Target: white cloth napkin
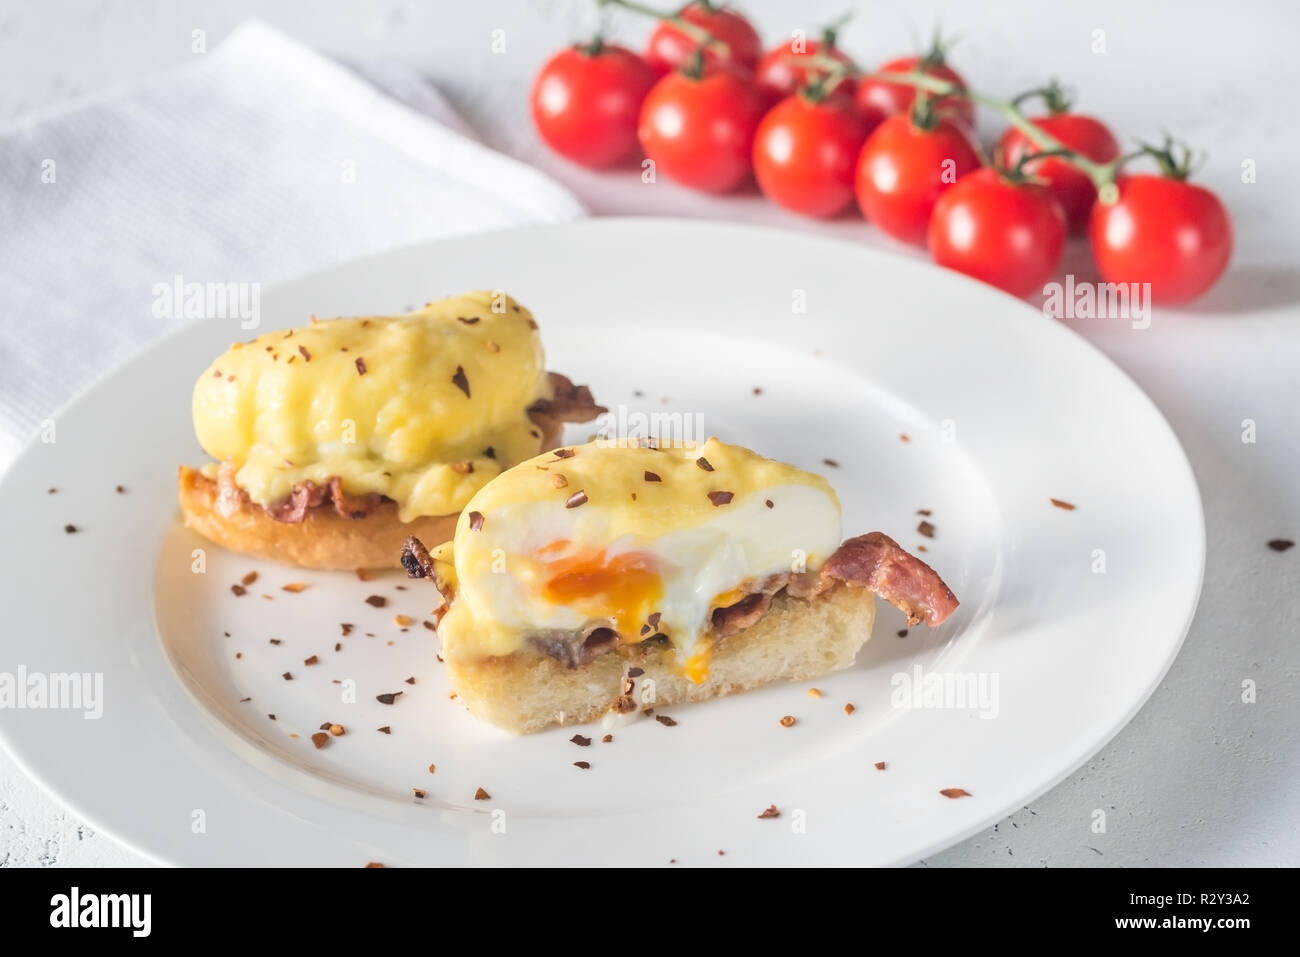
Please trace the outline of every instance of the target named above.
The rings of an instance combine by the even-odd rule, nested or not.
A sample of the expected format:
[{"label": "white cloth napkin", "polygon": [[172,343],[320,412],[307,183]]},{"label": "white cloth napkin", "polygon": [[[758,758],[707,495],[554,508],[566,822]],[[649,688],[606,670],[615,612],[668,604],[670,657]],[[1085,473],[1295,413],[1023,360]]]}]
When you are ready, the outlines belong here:
[{"label": "white cloth napkin", "polygon": [[65,109],[33,117],[0,134],[0,471],[44,421],[86,385],[183,319],[156,319],[153,287],[178,275],[196,282],[269,282],[386,249],[446,235],[575,218],[586,212],[568,191],[534,169],[480,145],[445,100],[416,73],[391,66],[348,69],[257,21],[239,27],[219,48],[172,74]]}]

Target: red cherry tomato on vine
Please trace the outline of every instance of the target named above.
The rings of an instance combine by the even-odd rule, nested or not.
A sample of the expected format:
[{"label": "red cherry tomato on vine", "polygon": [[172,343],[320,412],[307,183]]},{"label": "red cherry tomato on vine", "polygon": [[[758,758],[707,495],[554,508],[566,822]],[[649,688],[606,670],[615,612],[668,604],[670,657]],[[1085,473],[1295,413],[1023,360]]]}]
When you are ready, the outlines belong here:
[{"label": "red cherry tomato on vine", "polygon": [[[859,82],[855,95],[855,102],[865,119],[909,113],[916,97],[916,88],[907,85],[864,78]],[[924,63],[923,74],[966,88],[965,79],[939,59],[932,55],[925,58],[914,56],[904,57],[887,62],[872,72],[880,73],[914,73]],[[946,116],[953,117],[963,122],[971,131],[975,128],[975,105],[968,99],[950,96],[937,99],[934,105]]]},{"label": "red cherry tomato on vine", "polygon": [[699,78],[677,70],[662,78],[651,90],[642,107],[638,132],[645,155],[654,161],[657,170],[688,187],[711,192],[725,192],[739,185],[749,175],[755,131],[763,114],[763,101],[749,76],[729,66],[707,69]]},{"label": "red cherry tomato on vine", "polygon": [[756,134],[753,158],[755,176],[763,193],[780,206],[808,216],[828,217],[841,211],[853,202],[856,161],[867,134],[866,127],[846,99],[833,98],[815,101],[804,94],[795,94],[782,100],[763,117]]},{"label": "red cherry tomato on vine", "polygon": [[1066,239],[1066,221],[1059,205],[1045,187],[1036,184],[1010,182],[994,169],[986,168],[970,173],[941,195],[935,204],[927,235],[932,258],[941,265],[972,276],[1021,298],[1042,288],[1059,266]]},{"label": "red cherry tomato on vine", "polygon": [[925,241],[930,218],[936,200],[965,174],[979,168],[980,160],[965,128],[951,120],[940,120],[929,130],[914,124],[910,116],[901,113],[886,120],[867,138],[858,160],[856,172],[856,193],[859,205],[867,219],[891,236],[907,242],[921,243]]},{"label": "red cherry tomato on vine", "polygon": [[598,42],[564,49],[549,60],[537,75],[531,94],[532,116],[539,133],[552,149],[586,167],[606,167],[628,160],[638,151],[637,126],[641,105],[655,81],[654,73],[643,59],[626,48]]},{"label": "red cherry tomato on vine", "polygon": [[[756,67],[762,51],[761,38],[745,17],[734,10],[718,8],[709,3],[693,2],[681,10],[678,15],[684,20],[705,30],[727,45],[728,52],[724,54],[712,46],[705,50],[705,63],[715,67],[727,61],[750,71]],[[647,48],[646,59],[659,76],[689,64],[700,43],[668,20],[661,20],[652,33]]]},{"label": "red cherry tomato on vine", "polygon": [[[825,69],[811,65],[805,61],[815,56],[824,56],[844,64],[851,70],[856,69],[851,57],[833,45],[827,46],[816,40],[804,40],[799,52],[794,51],[795,41],[790,41],[766,52],[757,64],[756,79],[760,89],[771,103],[775,103],[799,90],[811,80],[826,73]],[[848,95],[852,88],[850,81],[846,80],[839,87]]]},{"label": "red cherry tomato on vine", "polygon": [[[1071,234],[1080,234],[1086,228],[1090,212],[1097,195],[1096,187],[1088,175],[1060,157],[1048,157],[1025,164],[1023,170],[1035,178],[1046,181],[1049,190],[1061,205]],[[1030,120],[1033,124],[1058,140],[1065,146],[1098,163],[1108,163],[1119,157],[1122,149],[1113,134],[1101,121],[1083,114],[1059,113]],[[1005,167],[1014,169],[1024,156],[1037,154],[1041,150],[1013,126],[1003,134],[998,143]]]},{"label": "red cherry tomato on vine", "polygon": [[1232,222],[1222,202],[1211,191],[1178,178],[1142,173],[1118,179],[1119,201],[1109,205],[1098,202],[1093,208],[1089,229],[1094,258],[1104,281],[1119,283],[1151,283],[1152,298],[1167,302],[1183,302],[1194,298],[1209,289],[1223,273],[1231,256],[1233,241]]}]

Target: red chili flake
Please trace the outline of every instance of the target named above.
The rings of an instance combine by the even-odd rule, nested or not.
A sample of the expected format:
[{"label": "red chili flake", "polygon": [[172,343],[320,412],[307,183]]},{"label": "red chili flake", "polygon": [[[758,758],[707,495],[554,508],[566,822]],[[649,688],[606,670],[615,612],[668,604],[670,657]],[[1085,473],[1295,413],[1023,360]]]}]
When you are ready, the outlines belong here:
[{"label": "red chili flake", "polygon": [[900,434],[899,437],[900,441],[907,443],[911,441],[909,436],[906,434]]},{"label": "red chili flake", "polygon": [[277,719],[276,715],[272,713],[268,713],[268,718],[273,721],[276,721]]},{"label": "red chili flake", "polygon": [[359,375],[365,375],[367,372],[367,366],[363,357],[358,356],[354,361],[355,362],[355,366]]},{"label": "red chili flake", "polygon": [[928,552],[928,548],[922,544],[917,544],[916,550],[923,553]]},{"label": "red chili flake", "polygon": [[431,621],[427,620],[423,620],[422,623],[423,627],[431,631],[436,631],[436,625]]},{"label": "red chili flake", "polygon": [[364,865],[364,869],[382,869],[386,866],[383,863],[371,861]]},{"label": "red chili flake", "polygon": [[916,514],[927,517],[931,515],[932,511],[929,509],[918,509]]},{"label": "red chili flake", "polygon": [[483,513],[476,511],[471,511],[468,516],[470,529],[474,531],[478,531],[482,529],[485,519]]},{"label": "red chili flake", "polygon": [[242,659],[242,652],[236,652],[235,657],[238,661],[238,659]]},{"label": "red chili flake", "polygon": [[580,769],[587,770],[591,767],[590,763],[586,761],[577,761],[573,762],[574,766]]},{"label": "red chili flake", "polygon": [[638,677],[644,674],[644,669],[635,666],[628,669],[627,676],[633,678]]},{"label": "red chili flake", "polygon": [[921,535],[930,538],[934,538],[935,526],[928,521],[922,520],[917,527],[917,532]]},{"label": "red chili flake", "polygon": [[476,324],[480,321],[480,317],[457,317],[458,321],[466,325],[472,325]]},{"label": "red chili flake", "polygon": [[366,603],[374,607],[379,608],[386,606],[387,602],[387,598],[380,595],[372,595],[365,598]]},{"label": "red chili flake", "polygon": [[415,798],[420,799],[425,799],[427,796],[427,792],[423,789],[417,788],[413,788],[412,790]]},{"label": "red chili flake", "polygon": [[382,726],[377,729],[380,733],[391,735],[391,726]]},{"label": "red chili flake", "polygon": [[343,637],[349,636],[354,627],[352,623],[340,623],[341,632]]},{"label": "red chili flake", "polygon": [[398,697],[404,693],[399,691],[394,693],[384,693],[376,696],[376,700],[380,703],[387,705],[393,705]]},{"label": "red chili flake", "polygon": [[771,804],[763,811],[758,815],[758,819],[770,819],[779,818],[780,814],[779,810],[775,804]]},{"label": "red chili flake", "polygon": [[938,792],[945,797],[951,799],[973,796],[969,792],[961,788],[944,788]]},{"label": "red chili flake", "polygon": [[317,655],[313,655],[304,660],[303,664],[306,666],[311,666],[315,665],[319,663],[319,659]]},{"label": "red chili flake", "polygon": [[231,585],[230,590],[236,596],[244,596],[248,591],[241,585],[236,583]]},{"label": "red chili flake", "polygon": [[473,798],[476,800],[488,800],[492,797],[484,788],[478,787]]},{"label": "red chili flake", "polygon": [[612,734],[606,734],[601,739],[602,743],[611,743],[614,739]]},{"label": "red chili flake", "polygon": [[269,639],[269,643],[273,645],[280,645],[283,640],[276,638]]},{"label": "red chili flake", "polygon": [[762,394],[763,391],[761,387],[755,386],[752,390],[753,395],[757,396]]},{"label": "red chili flake", "polygon": [[362,581],[368,581],[371,579],[371,575],[366,569],[358,568],[355,573],[358,579]]},{"label": "red chili flake", "polygon": [[850,703],[846,703],[844,706],[844,713],[847,715],[852,715],[856,711],[856,707]]},{"label": "red chili flake", "polygon": [[699,457],[696,461],[697,466],[707,472],[711,472],[715,470],[705,457]]},{"label": "red chili flake", "polygon": [[905,638],[909,635],[908,629],[900,629],[897,633],[898,638]]},{"label": "red chili flake", "polygon": [[570,509],[575,508],[587,503],[588,498],[584,490],[579,490],[568,498],[565,505],[566,509]]},{"label": "red chili flake", "polygon": [[334,651],[337,652],[341,651],[342,645],[341,643],[336,643],[334,646]]},{"label": "red chili flake", "polygon": [[661,476],[649,470],[643,472],[644,481],[652,483],[657,483],[662,482]]},{"label": "red chili flake", "polygon": [[116,494],[125,494],[126,490],[124,486],[118,484],[115,488]]},{"label": "red chili flake", "polygon": [[1295,541],[1284,539],[1275,539],[1269,541],[1267,544],[1270,549],[1279,552],[1284,552],[1295,546]]},{"label": "red chili flake", "polygon": [[458,365],[456,371],[451,380],[466,396],[467,398],[471,395],[469,383],[462,366]]},{"label": "red chili flake", "polygon": [[1075,510],[1076,506],[1066,501],[1054,498],[1050,498],[1050,502],[1056,507],[1069,511]]},{"label": "red chili flake", "polygon": [[311,354],[305,346],[299,345],[298,348],[299,353],[302,355],[305,361],[310,362],[311,360]]},{"label": "red chili flake", "polygon": [[765,506],[769,509],[774,508],[774,504],[772,500],[768,499],[765,502]]},{"label": "red chili flake", "polygon": [[554,450],[555,459],[566,459],[574,457],[576,455],[575,451],[569,448],[559,448]]},{"label": "red chili flake", "polygon": [[414,685],[416,682],[414,675],[405,679],[405,683],[409,685]]},{"label": "red chili flake", "polygon": [[286,672],[282,674],[282,678],[287,681],[293,680],[293,676],[291,672]]},{"label": "red chili flake", "polygon": [[708,493],[708,498],[712,504],[716,507],[728,504],[733,500],[734,494],[729,491],[713,491]]},{"label": "red chili flake", "polygon": [[240,699],[239,698],[239,703],[245,703],[250,701],[253,699],[250,697],[245,697]]},{"label": "red chili flake", "polygon": [[839,463],[835,460],[829,458],[825,458],[822,460],[824,465],[831,468],[839,468]]},{"label": "red chili flake", "polygon": [[311,735],[311,740],[317,749],[323,748],[329,741],[330,735],[324,732],[319,731]]},{"label": "red chili flake", "polygon": [[661,724],[668,727],[672,727],[677,725],[677,722],[672,718],[666,715],[656,715],[655,720]]},{"label": "red chili flake", "polygon": [[795,716],[790,715],[786,715],[781,718],[779,722],[782,727],[788,728],[794,726],[796,722]]},{"label": "red chili flake", "polygon": [[886,770],[887,764],[883,761],[875,762],[874,767],[878,770],[882,771]]},{"label": "red chili flake", "polygon": [[576,733],[570,740],[573,743],[581,747],[587,747],[591,745],[592,739]]}]

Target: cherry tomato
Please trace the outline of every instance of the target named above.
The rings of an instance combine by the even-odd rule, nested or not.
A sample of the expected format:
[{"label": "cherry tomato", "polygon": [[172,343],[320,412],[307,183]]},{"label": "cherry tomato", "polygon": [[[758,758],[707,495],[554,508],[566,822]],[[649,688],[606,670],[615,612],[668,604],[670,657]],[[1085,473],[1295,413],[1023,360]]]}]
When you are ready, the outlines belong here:
[{"label": "cherry tomato", "polygon": [[986,167],[963,177],[936,201],[928,232],[929,249],[936,263],[977,278],[1021,298],[1042,288],[1059,266],[1067,234],[1064,213],[1047,188],[1033,183],[1012,183],[996,170]]},{"label": "cherry tomato", "polygon": [[1233,241],[1231,220],[1221,201],[1211,191],[1177,178],[1142,173],[1118,179],[1119,201],[1109,205],[1098,202],[1093,208],[1089,228],[1093,256],[1105,281],[1119,283],[1151,283],[1152,297],[1165,302],[1183,302],[1194,298],[1209,289],[1223,273],[1231,256]]},{"label": "cherry tomato", "polygon": [[[1050,191],[1060,204],[1067,220],[1067,226],[1072,234],[1082,233],[1087,225],[1092,206],[1097,196],[1096,187],[1089,176],[1060,157],[1048,157],[1025,164],[1023,171],[1046,182]],[[1101,121],[1083,114],[1059,113],[1032,119],[1033,124],[1058,140],[1065,146],[1099,163],[1108,163],[1120,156],[1120,145],[1112,133]],[[1041,150],[1013,126],[1002,135],[998,145],[1006,168],[1014,168],[1024,156],[1037,154]]]},{"label": "cherry tomato", "polygon": [[866,127],[846,100],[834,98],[816,101],[804,94],[795,94],[782,100],[763,117],[755,136],[753,159],[755,176],[763,193],[780,206],[808,216],[825,217],[834,215],[850,205],[854,197],[854,176],[857,158],[867,134]]},{"label": "cherry tomato", "polygon": [[706,69],[699,78],[677,70],[659,80],[646,98],[641,111],[638,134],[644,153],[655,162],[657,170],[688,187],[711,192],[725,192],[739,185],[749,175],[755,131],[763,115],[763,100],[748,75],[728,65]]},{"label": "cherry tomato", "polygon": [[[731,9],[724,9],[696,0],[685,7],[677,14],[684,20],[702,28],[727,45],[728,51],[725,55],[712,46],[705,51],[706,65],[715,66],[727,61],[751,71],[756,67],[762,51],[761,39],[755,29],[743,15]],[[688,65],[700,43],[682,31],[669,20],[661,20],[652,32],[645,57],[659,76]]]},{"label": "cherry tomato", "polygon": [[890,235],[907,242],[921,243],[925,241],[932,209],[939,196],[967,173],[979,168],[979,158],[965,128],[952,120],[938,120],[932,129],[924,129],[914,124],[909,114],[898,114],[884,121],[867,139],[858,159],[856,174],[856,193],[859,205],[867,219]]},{"label": "cherry tomato", "polygon": [[[855,102],[865,119],[881,118],[909,112],[915,100],[916,88],[907,85],[864,78],[859,82],[855,95]],[[967,84],[960,75],[933,54],[925,58],[912,56],[892,60],[879,67],[875,73],[913,73],[924,63],[923,74],[950,82],[965,90]],[[935,108],[945,115],[959,119],[970,129],[974,131],[975,117],[974,104],[968,99],[948,96],[935,100]]]},{"label": "cherry tomato", "polygon": [[[814,78],[824,74],[825,70],[803,62],[814,56],[825,56],[844,64],[852,70],[856,68],[851,58],[836,46],[825,44],[816,40],[804,40],[799,52],[794,51],[795,42],[791,40],[766,52],[757,64],[756,79],[760,89],[771,103],[775,103],[794,93]],[[852,88],[846,80],[842,85],[846,93]]]},{"label": "cherry tomato", "polygon": [[539,133],[553,150],[587,167],[607,167],[630,159],[638,150],[637,125],[641,105],[656,79],[652,70],[642,58],[624,47],[597,42],[590,45],[573,47],[559,52],[544,65],[534,83],[531,98],[532,116]]}]

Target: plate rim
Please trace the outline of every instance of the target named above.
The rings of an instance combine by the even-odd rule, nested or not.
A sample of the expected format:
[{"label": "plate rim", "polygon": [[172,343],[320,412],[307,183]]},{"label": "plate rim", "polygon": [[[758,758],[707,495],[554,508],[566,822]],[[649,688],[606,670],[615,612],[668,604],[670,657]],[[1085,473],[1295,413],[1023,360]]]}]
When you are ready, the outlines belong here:
[{"label": "plate rim", "polygon": [[[1044,320],[1040,328],[1059,327],[1046,334],[1083,351],[1131,387],[1132,392],[1165,430],[1175,451],[1178,470],[1192,497],[1196,521],[1194,526],[1196,580],[1190,601],[1162,666],[1102,737],[1079,756],[1008,807],[997,807],[973,825],[943,835],[901,858],[889,860],[884,866],[907,865],[953,846],[1007,818],[1016,803],[1034,801],[1053,789],[1104,750],[1146,705],[1165,678],[1180,653],[1196,615],[1203,590],[1207,548],[1204,503],[1193,467],[1173,425],[1139,383],[1094,343],[1053,320]],[[1000,297],[1009,309],[1023,312],[1026,320],[1040,313],[1029,303],[966,276],[908,256],[898,251],[860,244],[845,238],[767,225],[661,216],[597,216],[558,223],[543,223],[458,235],[409,244],[326,266],[301,275],[264,284],[263,291],[273,301],[289,288],[309,286],[332,273],[363,269],[393,258],[430,250],[468,238],[485,239],[538,232],[549,233],[572,230],[657,228],[734,232],[751,238],[756,232],[799,243],[824,244],[845,249],[881,263],[907,263],[926,271],[939,271],[947,281],[963,284],[978,295]],[[5,726],[0,724],[0,750],[54,802],[111,839],[157,866],[184,866],[184,862],[170,860],[119,830],[116,824],[105,827],[76,794],[59,790],[28,760]],[[97,394],[134,365],[144,365],[178,339],[193,335],[204,320],[184,321],[143,344],[116,365],[105,369],[48,417],[56,420]],[[0,473],[0,494],[19,467],[40,449],[39,435],[32,435]],[[170,670],[172,663],[157,634],[153,638]],[[273,323],[258,333],[280,328]],[[153,607],[147,612],[152,626]],[[780,866],[778,860],[763,865]]]}]

